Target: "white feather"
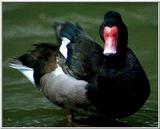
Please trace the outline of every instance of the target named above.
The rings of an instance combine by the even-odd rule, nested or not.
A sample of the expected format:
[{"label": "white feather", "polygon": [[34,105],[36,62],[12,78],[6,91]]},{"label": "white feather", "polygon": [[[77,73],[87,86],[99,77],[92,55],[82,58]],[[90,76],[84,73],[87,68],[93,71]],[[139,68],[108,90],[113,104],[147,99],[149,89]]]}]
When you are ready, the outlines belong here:
[{"label": "white feather", "polygon": [[10,66],[12,68],[16,69],[20,72],[31,81],[31,82],[34,86],[35,84],[33,76],[33,69],[28,67],[21,64],[16,64],[10,63],[9,67]]},{"label": "white feather", "polygon": [[60,49],[61,54],[66,58],[67,58],[67,54],[68,50],[67,51],[67,46],[70,42],[70,40],[64,37],[62,37],[62,41],[59,51]]}]

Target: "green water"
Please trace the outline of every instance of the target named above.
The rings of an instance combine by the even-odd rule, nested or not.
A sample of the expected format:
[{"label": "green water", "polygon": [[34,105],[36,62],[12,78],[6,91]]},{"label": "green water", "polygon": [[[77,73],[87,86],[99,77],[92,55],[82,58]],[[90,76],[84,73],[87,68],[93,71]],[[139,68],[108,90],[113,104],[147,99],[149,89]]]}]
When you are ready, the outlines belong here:
[{"label": "green water", "polygon": [[[109,10],[116,10],[121,13],[124,20],[128,27],[129,35],[129,47],[135,52],[146,72],[151,84],[151,94],[144,107],[132,116],[119,120],[129,126],[150,127],[158,127],[158,94],[157,96],[158,88],[158,74],[157,55],[158,51],[157,36],[158,38],[157,29],[157,3],[3,3],[3,43],[3,88],[3,127],[33,127],[37,126],[42,127],[67,126],[67,122],[64,111],[60,108],[51,103],[26,79],[17,71],[8,67],[8,60],[12,57],[20,55],[30,49],[32,43],[45,42],[49,42],[56,43],[56,39],[52,27],[53,21],[62,21],[66,20],[80,23],[91,36],[101,44],[103,44],[99,37],[98,30],[99,32],[99,26],[102,22],[104,13]],[[93,126],[92,124],[84,126]]]}]

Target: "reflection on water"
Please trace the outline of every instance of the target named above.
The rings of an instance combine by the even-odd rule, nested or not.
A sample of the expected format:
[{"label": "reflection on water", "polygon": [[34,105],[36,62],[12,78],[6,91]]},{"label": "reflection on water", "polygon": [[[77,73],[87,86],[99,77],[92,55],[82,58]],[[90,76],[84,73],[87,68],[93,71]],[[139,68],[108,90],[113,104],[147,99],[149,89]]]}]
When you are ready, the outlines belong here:
[{"label": "reflection on water", "polygon": [[157,65],[157,4],[155,3],[132,4],[122,3],[67,3],[7,3],[3,3],[3,127],[53,127],[68,126],[65,114],[63,110],[48,101],[41,92],[34,88],[31,83],[18,72],[8,67],[8,61],[11,57],[15,57],[25,52],[30,49],[32,43],[43,42],[51,42],[56,43],[52,26],[53,21],[66,20],[74,22],[79,22],[94,39],[101,43],[101,41],[98,35],[99,26],[103,18],[104,13],[110,9],[119,11],[122,15],[128,27],[129,33],[129,47],[133,49],[139,59],[147,74],[151,85],[151,94],[144,107],[132,116],[114,121],[110,121],[99,119],[93,119],[95,118],[87,119],[84,118],[76,120],[77,126],[118,126],[123,127],[128,126],[136,127],[134,126],[147,127],[154,127],[158,125],[157,119],[158,121],[157,110],[158,110],[157,103]]}]

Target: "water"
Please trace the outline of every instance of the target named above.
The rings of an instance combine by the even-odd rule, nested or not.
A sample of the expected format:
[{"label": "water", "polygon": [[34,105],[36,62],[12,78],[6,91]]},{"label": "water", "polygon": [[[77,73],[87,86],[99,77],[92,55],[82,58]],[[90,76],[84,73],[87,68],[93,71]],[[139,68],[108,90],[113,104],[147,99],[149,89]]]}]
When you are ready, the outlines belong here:
[{"label": "water", "polygon": [[[128,27],[129,35],[129,46],[136,54],[146,72],[151,84],[151,94],[144,107],[132,116],[118,120],[128,126],[141,127],[158,127],[158,83],[157,52],[158,45],[157,42],[157,3],[5,3],[3,2],[3,76],[3,127],[45,127],[64,126],[68,126],[65,114],[63,110],[48,101],[43,95],[43,94],[33,87],[31,83],[27,80],[17,71],[8,67],[8,60],[12,57],[20,55],[30,49],[31,49],[31,43],[46,42],[56,43],[56,39],[52,27],[53,21],[62,21],[66,20],[80,23],[91,36],[101,44],[102,44],[98,34],[99,26],[102,22],[104,13],[109,10],[115,10],[121,13],[124,20]],[[92,124],[88,125],[79,125],[77,126],[96,126]]]}]

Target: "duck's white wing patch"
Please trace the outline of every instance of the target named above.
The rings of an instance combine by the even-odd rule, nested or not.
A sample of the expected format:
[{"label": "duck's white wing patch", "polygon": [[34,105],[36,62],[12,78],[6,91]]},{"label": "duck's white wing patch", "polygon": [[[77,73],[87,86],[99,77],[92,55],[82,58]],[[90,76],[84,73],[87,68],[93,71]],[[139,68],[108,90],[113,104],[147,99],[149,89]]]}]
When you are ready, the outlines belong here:
[{"label": "duck's white wing patch", "polygon": [[33,69],[28,67],[21,64],[15,64],[11,63],[8,65],[12,68],[16,69],[20,72],[31,81],[34,86],[35,84],[33,76]]},{"label": "duck's white wing patch", "polygon": [[59,50],[64,57],[67,58],[67,54],[68,50],[67,51],[67,46],[70,42],[70,40],[64,37],[62,37],[62,42]]}]

